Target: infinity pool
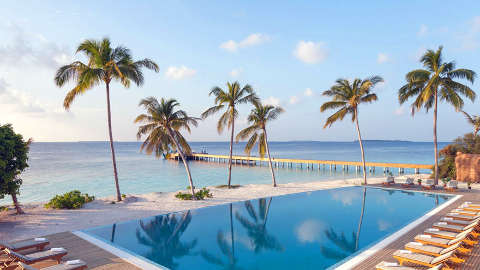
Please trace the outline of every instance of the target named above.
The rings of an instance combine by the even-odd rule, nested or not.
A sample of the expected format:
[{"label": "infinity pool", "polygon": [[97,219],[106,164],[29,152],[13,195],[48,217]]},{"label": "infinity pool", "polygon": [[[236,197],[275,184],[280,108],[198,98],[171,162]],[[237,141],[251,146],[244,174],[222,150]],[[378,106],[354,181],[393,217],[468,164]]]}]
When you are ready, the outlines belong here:
[{"label": "infinity pool", "polygon": [[112,245],[171,269],[320,269],[326,269],[374,244],[450,199],[450,196],[376,188],[354,187],[347,187],[252,200],[163,215],[85,230],[86,233]]}]

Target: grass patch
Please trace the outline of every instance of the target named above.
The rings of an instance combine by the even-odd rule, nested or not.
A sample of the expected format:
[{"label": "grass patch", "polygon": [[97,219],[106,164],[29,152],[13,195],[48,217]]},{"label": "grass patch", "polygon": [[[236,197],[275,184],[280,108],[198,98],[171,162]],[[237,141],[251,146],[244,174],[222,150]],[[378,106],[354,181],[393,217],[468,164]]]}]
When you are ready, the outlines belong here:
[{"label": "grass patch", "polygon": [[77,209],[82,208],[84,204],[92,201],[96,198],[94,196],[90,196],[87,194],[83,194],[79,191],[78,190],[74,190],[74,191],[69,192],[62,195],[57,195],[53,198],[46,204],[45,203],[45,208],[62,209]]},{"label": "grass patch", "polygon": [[[228,185],[219,185],[215,186],[215,188],[226,189],[228,188]],[[233,189],[241,187],[241,185],[231,185],[230,187]]]},{"label": "grass patch", "polygon": [[[198,200],[203,200],[206,198],[212,198],[213,196],[209,189],[203,188],[201,189],[196,191],[195,194],[195,199]],[[177,198],[183,200],[192,200],[193,198],[192,194],[190,193],[185,193],[179,192],[174,196]]]}]

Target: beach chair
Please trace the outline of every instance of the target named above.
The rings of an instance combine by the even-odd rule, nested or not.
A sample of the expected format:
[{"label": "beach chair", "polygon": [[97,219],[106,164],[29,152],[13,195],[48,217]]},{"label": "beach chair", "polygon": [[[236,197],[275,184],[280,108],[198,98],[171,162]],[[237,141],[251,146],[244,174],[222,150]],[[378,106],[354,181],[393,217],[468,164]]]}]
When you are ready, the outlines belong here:
[{"label": "beach chair", "polygon": [[[394,262],[387,262],[383,261],[376,265],[376,269],[379,270],[416,270],[417,268],[410,267],[406,266],[400,266],[398,263]],[[425,269],[426,270],[440,270],[442,269],[445,270],[449,268],[443,267],[443,264],[440,264],[436,266],[431,268]]]},{"label": "beach chair", "polygon": [[476,241],[473,241],[468,238],[468,233],[464,232],[464,233],[459,234],[457,238],[453,239],[452,240],[443,238],[435,237],[426,234],[418,235],[414,238],[415,241],[423,244],[437,246],[445,248],[447,248],[458,243],[459,242],[461,242],[469,246],[472,246],[476,244]]},{"label": "beach chair", "polygon": [[452,218],[455,220],[462,220],[470,222],[472,222],[479,218],[480,218],[480,214],[473,216],[469,214],[470,215],[465,215],[465,212],[451,211],[453,212],[451,212],[444,216],[448,218]]},{"label": "beach chair", "polygon": [[454,180],[449,180],[451,181],[448,181],[446,186],[445,189],[446,190],[450,191],[454,191],[458,190],[458,181]]},{"label": "beach chair", "polygon": [[28,265],[39,262],[47,260],[55,260],[59,264],[63,256],[67,255],[67,250],[62,248],[51,248],[53,249],[46,250],[24,255],[8,249],[4,249],[9,258],[2,262],[5,267],[9,267],[15,263],[21,262]]},{"label": "beach chair", "polygon": [[395,184],[394,177],[392,176],[388,176],[384,182],[382,182],[382,185],[387,186],[391,186],[389,185]]},{"label": "beach chair", "polygon": [[473,203],[471,202],[468,201],[464,202],[464,205],[466,205],[471,208],[480,208],[480,204],[479,203],[475,204],[477,203]]},{"label": "beach chair", "polygon": [[457,225],[449,224],[446,222],[438,222],[434,223],[432,227],[440,230],[453,232],[460,233],[468,230],[473,228],[473,230],[472,234],[477,234],[477,238],[479,233],[475,230],[477,229],[479,225],[479,221],[475,221],[467,225]]},{"label": "beach chair", "polygon": [[425,230],[425,234],[430,235],[434,237],[442,238],[450,240],[453,240],[465,234],[467,235],[466,239],[471,241],[473,245],[478,243],[478,241],[477,241],[472,238],[477,238],[479,234],[475,233],[474,234],[473,228],[472,228],[460,233],[446,231],[442,231],[438,229],[434,228],[430,228]]},{"label": "beach chair", "polygon": [[423,185],[422,184],[422,189],[430,190],[435,189],[435,187],[434,180],[432,179],[427,179]]},{"label": "beach chair", "polygon": [[427,245],[417,242],[410,242],[405,245],[405,249],[414,252],[436,257],[440,256],[454,250],[458,251],[460,253],[465,254],[469,254],[472,250],[464,247],[462,242],[458,242],[458,243],[447,248],[444,248],[431,245]]},{"label": "beach chair", "polygon": [[402,183],[401,186],[407,188],[414,186],[414,179],[412,178],[407,178],[405,182],[406,183]]},{"label": "beach chair", "polygon": [[[41,270],[83,270],[88,268],[85,262],[84,262],[80,260],[73,260],[71,261],[67,261],[63,263],[44,268],[41,268]],[[38,269],[26,264],[19,262],[18,264],[21,270],[38,270],[39,268]]]},{"label": "beach chair", "polygon": [[479,224],[480,227],[480,217],[469,221],[467,220],[460,220],[449,217],[444,217],[440,220],[443,222],[445,222],[450,225],[463,226],[467,226],[471,224],[475,223]]},{"label": "beach chair", "polygon": [[39,251],[45,249],[45,247],[49,245],[50,244],[48,240],[44,238],[34,238],[36,239],[22,240],[24,241],[12,242],[0,241],[0,251],[6,249],[17,252],[19,251],[31,249],[35,249]]},{"label": "beach chair", "polygon": [[441,264],[446,265],[450,268],[448,265],[448,262],[458,263],[462,263],[466,260],[459,258],[455,255],[455,251],[451,251],[443,255],[436,257],[416,253],[406,250],[398,250],[392,255],[399,263],[401,265],[406,262],[413,264],[429,267],[435,267]]}]

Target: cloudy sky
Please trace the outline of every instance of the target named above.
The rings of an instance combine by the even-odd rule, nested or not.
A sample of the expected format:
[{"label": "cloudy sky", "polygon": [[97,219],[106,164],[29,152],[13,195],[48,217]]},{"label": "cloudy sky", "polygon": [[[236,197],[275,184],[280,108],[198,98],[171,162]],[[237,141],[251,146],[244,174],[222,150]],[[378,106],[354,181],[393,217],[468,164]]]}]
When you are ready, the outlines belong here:
[{"label": "cloudy sky", "polygon": [[[375,89],[379,97],[379,102],[360,108],[360,124],[366,139],[392,139],[432,141],[432,116],[423,112],[411,117],[408,105],[399,107],[396,94],[408,71],[420,67],[419,56],[427,49],[444,45],[445,60],[455,60],[458,66],[480,71],[480,2],[476,1],[399,1],[380,1],[366,5],[361,1],[312,2],[307,1],[164,1],[10,1],[2,3],[0,31],[0,123],[12,123],[16,131],[40,141],[107,140],[105,90],[100,86],[78,98],[67,113],[62,107],[63,98],[72,85],[59,89],[53,83],[54,71],[61,65],[80,58],[73,53],[83,39],[109,37],[115,45],[126,45],[137,59],[148,57],[157,62],[161,69],[159,73],[146,71],[146,84],[141,88],[124,89],[118,84],[112,84],[113,127],[115,140],[135,141],[136,128],[133,119],[142,111],[137,106],[139,99],[148,96],[177,98],[185,110],[197,116],[214,102],[207,94],[214,85],[224,87],[227,80],[251,84],[265,102],[281,105],[286,111],[271,127],[271,140],[321,140],[340,141],[357,139],[354,127],[350,121],[335,124],[329,129],[322,128],[328,114],[321,114],[318,107],[328,99],[319,94],[331,86],[337,78],[362,78],[377,74],[385,77],[385,83]],[[471,130],[462,115],[443,103],[439,110],[439,140],[448,141]],[[227,141],[227,134],[217,135],[214,118],[202,122],[188,138],[197,141]],[[478,103],[466,102],[465,110],[473,114],[480,114]],[[249,107],[243,105],[238,128],[244,127]],[[480,94],[480,81],[472,86]]]}]

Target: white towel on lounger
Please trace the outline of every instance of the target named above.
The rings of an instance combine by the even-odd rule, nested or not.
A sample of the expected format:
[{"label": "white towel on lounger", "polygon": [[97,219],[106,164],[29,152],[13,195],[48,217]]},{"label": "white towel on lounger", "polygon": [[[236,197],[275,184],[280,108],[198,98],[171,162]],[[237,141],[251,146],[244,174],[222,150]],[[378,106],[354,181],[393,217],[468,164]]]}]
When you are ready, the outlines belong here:
[{"label": "white towel on lounger", "polygon": [[399,266],[398,263],[392,262],[385,262],[384,261],[383,266],[388,267],[392,267]]},{"label": "white towel on lounger", "polygon": [[34,241],[41,242],[41,241],[45,241],[48,239],[44,238],[35,238]]},{"label": "white towel on lounger", "polygon": [[412,251],[406,250],[399,250],[400,253],[405,254],[412,254]]},{"label": "white towel on lounger", "polygon": [[69,265],[76,265],[81,264],[84,262],[80,260],[71,260],[69,261],[68,261],[64,264]]},{"label": "white towel on lounger", "polygon": [[50,251],[55,252],[66,252],[67,250],[63,248],[51,248]]}]

